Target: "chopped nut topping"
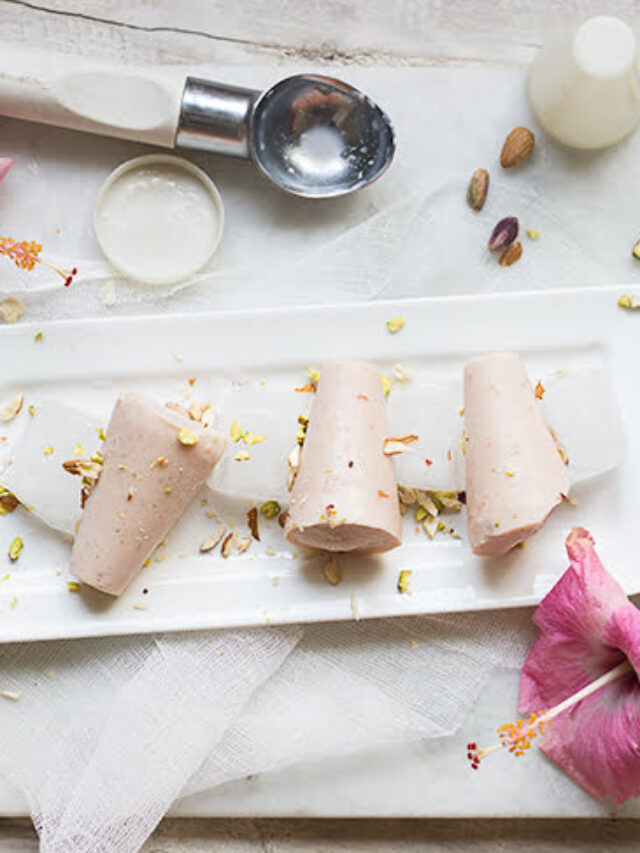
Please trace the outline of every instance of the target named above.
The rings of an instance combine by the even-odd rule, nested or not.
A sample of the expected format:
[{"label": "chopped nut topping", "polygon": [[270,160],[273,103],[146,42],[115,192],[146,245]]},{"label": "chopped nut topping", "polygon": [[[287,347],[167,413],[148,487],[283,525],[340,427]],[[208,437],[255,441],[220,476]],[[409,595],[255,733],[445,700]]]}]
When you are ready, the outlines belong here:
[{"label": "chopped nut topping", "polygon": [[357,600],[355,593],[352,593],[350,597],[350,607],[353,618],[356,621],[360,621],[361,617]]},{"label": "chopped nut topping", "polygon": [[284,528],[286,524],[288,517],[288,511],[285,511],[280,514],[278,518],[278,523],[281,528]]},{"label": "chopped nut topping", "polygon": [[536,385],[535,390],[535,397],[540,400],[542,399],[544,395],[546,390],[541,381],[539,380]]},{"label": "chopped nut topping", "polygon": [[201,422],[206,412],[211,408],[209,403],[194,401],[189,405],[188,412],[188,416],[193,420],[197,422]]},{"label": "chopped nut topping", "polygon": [[244,433],[241,429],[236,419],[231,423],[230,432],[230,437],[232,441],[237,442],[242,439]]},{"label": "chopped nut topping", "polygon": [[247,515],[248,525],[250,532],[252,536],[255,540],[260,541],[259,529],[258,522],[258,510],[255,506],[248,511]]},{"label": "chopped nut topping", "polygon": [[381,490],[378,490],[378,496],[381,498],[389,498],[390,496],[389,494]]},{"label": "chopped nut topping", "polygon": [[288,466],[289,468],[287,476],[287,487],[290,492],[292,488],[299,469],[301,454],[300,445],[296,444],[295,448],[292,450],[287,459]]},{"label": "chopped nut topping", "polygon": [[398,592],[402,594],[410,592],[410,583],[412,575],[412,570],[401,570],[399,574],[397,584],[397,588]]},{"label": "chopped nut topping", "polygon": [[620,297],[617,303],[618,307],[629,310],[636,310],[640,308],[640,295],[631,295],[625,294]]},{"label": "chopped nut topping", "polygon": [[0,487],[0,515],[8,514],[14,511],[19,504],[19,500],[11,493],[3,487]]},{"label": "chopped nut topping", "polygon": [[395,334],[403,328],[405,324],[405,320],[403,316],[399,315],[387,321],[386,325],[388,330],[391,334]]},{"label": "chopped nut topping", "polygon": [[419,436],[412,434],[403,434],[391,437],[385,439],[383,445],[383,453],[388,456],[402,454],[408,451],[411,444],[415,443],[418,440]]},{"label": "chopped nut topping", "polygon": [[226,531],[226,528],[224,524],[220,524],[213,533],[206,537],[202,542],[199,549],[201,553],[208,553],[214,549],[222,539]]},{"label": "chopped nut topping", "polygon": [[318,368],[312,366],[307,369],[307,373],[310,378],[314,383],[318,383],[320,379],[320,372]]},{"label": "chopped nut topping", "polygon": [[390,392],[392,388],[393,381],[384,374],[380,374],[383,392],[386,397]]},{"label": "chopped nut topping", "polygon": [[323,567],[323,572],[326,579],[331,585],[338,585],[341,580],[341,571],[335,557],[331,556],[325,563]]},{"label": "chopped nut topping", "polygon": [[14,562],[18,559],[23,548],[23,540],[19,537],[15,537],[11,543],[8,549],[8,555],[11,561]]},{"label": "chopped nut topping", "polygon": [[38,331],[35,335],[34,338],[34,342],[41,342],[44,338],[44,334],[42,331]]},{"label": "chopped nut topping", "polygon": [[316,385],[312,383],[306,383],[305,385],[298,387],[294,388],[294,391],[302,393],[316,393]]},{"label": "chopped nut topping", "polygon": [[200,440],[200,436],[195,432],[185,427],[180,429],[178,433],[178,439],[180,443],[184,446],[193,446],[197,444]]},{"label": "chopped nut topping", "polygon": [[525,229],[525,233],[528,238],[532,240],[534,240],[539,239],[540,235],[539,231],[535,229]]},{"label": "chopped nut topping", "polygon": [[16,691],[0,690],[0,697],[13,701],[19,701],[23,693]]},{"label": "chopped nut topping", "polygon": [[35,416],[37,410],[35,406],[33,405],[29,405],[28,408],[28,412],[31,417]]},{"label": "chopped nut topping", "polygon": [[275,501],[271,500],[271,501],[264,502],[260,508],[260,512],[268,519],[274,518],[280,514],[281,510],[280,505]]},{"label": "chopped nut topping", "polygon": [[393,377],[398,383],[403,384],[409,382],[412,378],[412,376],[401,363],[395,363],[392,368],[392,373]]},{"label": "chopped nut topping", "polygon": [[167,457],[163,456],[158,456],[150,466],[151,470],[157,466],[163,466],[163,467],[168,465],[168,461]]},{"label": "chopped nut topping", "polygon": [[245,445],[253,445],[258,444],[262,442],[266,439],[266,435],[260,434],[255,434],[248,431],[243,435],[243,440]]},{"label": "chopped nut topping", "polygon": [[24,393],[18,393],[13,396],[4,408],[0,412],[0,420],[7,422],[12,421],[22,409],[24,401]]},{"label": "chopped nut topping", "polygon": [[54,449],[53,446],[49,445],[50,446],[46,446],[43,450],[43,454],[46,455],[50,455],[54,453]]},{"label": "chopped nut topping", "polygon": [[0,303],[0,316],[7,324],[12,324],[18,321],[24,314],[26,310],[25,306],[16,297],[9,297]]},{"label": "chopped nut topping", "polygon": [[233,457],[235,461],[247,461],[251,458],[249,453],[245,450],[240,450]]},{"label": "chopped nut topping", "polygon": [[139,611],[145,611],[149,609],[149,605],[145,602],[138,602],[133,605],[133,609]]},{"label": "chopped nut topping", "polygon": [[79,582],[75,581],[68,581],[67,583],[67,587],[70,592],[77,593],[81,591],[81,585]]}]

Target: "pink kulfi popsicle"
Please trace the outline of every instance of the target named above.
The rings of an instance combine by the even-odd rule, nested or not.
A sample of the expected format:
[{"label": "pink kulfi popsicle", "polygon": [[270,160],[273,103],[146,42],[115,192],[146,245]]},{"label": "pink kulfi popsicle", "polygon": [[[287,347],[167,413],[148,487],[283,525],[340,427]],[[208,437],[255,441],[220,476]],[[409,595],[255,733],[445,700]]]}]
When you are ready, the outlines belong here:
[{"label": "pink kulfi popsicle", "polygon": [[496,353],[474,358],[465,366],[466,491],[467,528],[472,550],[477,556],[498,557],[533,535],[541,528],[550,514],[569,492],[569,482],[567,470],[544,418],[520,358],[514,353]]},{"label": "pink kulfi popsicle", "polygon": [[337,552],[380,553],[400,545],[401,521],[393,461],[382,452],[387,434],[387,422],[383,389],[379,370],[371,364],[358,362],[327,365],[322,370],[309,421],[298,473],[293,487],[286,532],[288,540],[303,547]]},{"label": "pink kulfi popsicle", "polygon": [[[225,439],[217,433],[203,430],[199,423],[140,394],[127,392],[119,398],[113,410],[103,451],[103,471],[86,504],[72,549],[70,572],[84,583],[117,597],[124,591],[153,551],[180,517],[197,491],[205,482],[224,450]],[[197,443],[182,444],[178,435],[183,428],[191,431],[182,440],[197,436]]]}]

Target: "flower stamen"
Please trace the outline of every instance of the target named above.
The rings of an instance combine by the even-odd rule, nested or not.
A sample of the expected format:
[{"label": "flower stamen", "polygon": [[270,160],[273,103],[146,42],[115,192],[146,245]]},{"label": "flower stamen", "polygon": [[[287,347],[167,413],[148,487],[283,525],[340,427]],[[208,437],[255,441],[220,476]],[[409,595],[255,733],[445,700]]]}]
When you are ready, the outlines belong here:
[{"label": "flower stamen", "polygon": [[632,671],[632,667],[628,660],[624,660],[615,667],[566,699],[547,711],[532,712],[526,720],[522,719],[500,726],[497,730],[500,742],[486,748],[478,748],[476,743],[467,743],[467,756],[473,769],[478,769],[481,761],[489,755],[502,749],[506,749],[516,757],[522,756],[531,748],[532,742],[538,735],[543,736],[547,727],[551,726],[554,718],[606,685]]},{"label": "flower stamen", "polygon": [[64,280],[64,285],[69,286],[78,272],[77,267],[70,270],[55,265],[40,257],[42,245],[34,241],[18,241],[12,238],[0,237],[0,253],[13,261],[18,268],[32,271],[37,263],[43,264],[58,273]]}]

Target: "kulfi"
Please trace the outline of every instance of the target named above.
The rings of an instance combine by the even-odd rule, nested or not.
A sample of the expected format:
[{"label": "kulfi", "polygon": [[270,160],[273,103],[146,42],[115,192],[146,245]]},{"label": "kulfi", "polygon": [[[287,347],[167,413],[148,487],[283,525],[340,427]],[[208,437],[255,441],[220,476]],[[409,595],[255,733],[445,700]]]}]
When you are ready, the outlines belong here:
[{"label": "kulfi", "polygon": [[107,430],[103,451],[103,469],[98,481],[87,499],[72,549],[70,571],[78,580],[116,597],[124,591],[156,547],[181,516],[196,493],[205,482],[223,453],[225,441],[221,435],[202,426],[179,412],[138,393],[125,393],[116,402]]},{"label": "kulfi", "polygon": [[333,552],[380,553],[398,546],[401,540],[401,521],[393,460],[384,454],[384,443],[387,436],[386,404],[379,370],[373,365],[361,361],[327,365],[321,372],[300,457],[299,469],[293,485],[286,530],[288,541],[307,548]]},{"label": "kulfi", "polygon": [[567,468],[546,423],[520,358],[514,353],[495,353],[474,358],[465,366],[464,385],[464,400],[466,460],[466,503],[468,536],[474,554],[487,557],[500,556],[536,533],[543,525],[550,514],[568,494],[569,482]]}]

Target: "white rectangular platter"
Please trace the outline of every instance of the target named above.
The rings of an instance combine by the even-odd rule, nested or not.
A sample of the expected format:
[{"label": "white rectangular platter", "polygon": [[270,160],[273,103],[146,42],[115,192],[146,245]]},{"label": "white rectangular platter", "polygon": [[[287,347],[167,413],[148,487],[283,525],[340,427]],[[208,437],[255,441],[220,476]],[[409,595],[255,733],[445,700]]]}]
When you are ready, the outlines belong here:
[{"label": "white rectangular platter", "polygon": [[[16,325],[0,329],[1,399],[23,391],[26,402],[52,396],[107,414],[120,391],[136,389],[163,399],[183,399],[191,378],[208,389],[250,380],[269,388],[301,383],[309,365],[349,358],[372,360],[387,372],[398,362],[435,380],[459,380],[465,360],[480,352],[507,349],[519,351],[532,377],[555,370],[569,371],[595,358],[605,364],[619,408],[624,436],[613,437],[623,460],[617,468],[576,487],[577,506],[563,505],[527,547],[501,560],[485,561],[472,557],[464,538],[464,513],[452,519],[460,539],[443,534],[431,541],[412,520],[406,523],[403,546],[381,557],[340,559],[343,579],[336,587],[327,583],[322,572],[323,558],[304,556],[285,544],[277,522],[261,522],[262,539],[243,554],[225,560],[217,553],[199,554],[199,544],[216,523],[210,517],[212,507],[245,534],[248,499],[220,503],[211,492],[198,498],[175,533],[122,597],[116,601],[88,589],[73,594],[67,587],[70,543],[22,508],[0,519],[0,642],[345,619],[514,607],[536,603],[565,569],[564,537],[574,523],[590,528],[607,565],[630,593],[640,592],[640,568],[634,558],[640,495],[635,479],[640,469],[640,396],[637,378],[639,317],[617,308],[618,289],[602,289],[372,303],[283,310]],[[11,564],[5,552],[16,535],[25,542],[18,562]],[[397,593],[399,570],[412,570],[410,594]],[[390,335],[385,322],[399,313],[407,319],[401,333]]]}]

